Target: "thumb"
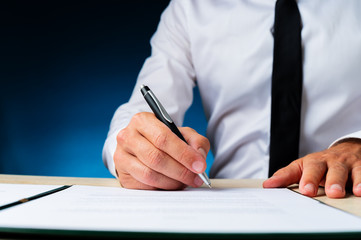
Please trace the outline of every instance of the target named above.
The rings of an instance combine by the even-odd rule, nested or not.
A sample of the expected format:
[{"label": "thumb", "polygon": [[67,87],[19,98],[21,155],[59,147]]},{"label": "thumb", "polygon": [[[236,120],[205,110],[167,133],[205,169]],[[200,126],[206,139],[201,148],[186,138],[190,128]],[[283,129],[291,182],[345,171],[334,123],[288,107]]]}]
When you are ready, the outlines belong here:
[{"label": "thumb", "polygon": [[300,159],[292,162],[292,163],[285,167],[279,170],[270,178],[263,182],[263,187],[265,188],[269,188],[286,187],[292,184],[298,183],[300,181],[302,174],[302,162]]}]

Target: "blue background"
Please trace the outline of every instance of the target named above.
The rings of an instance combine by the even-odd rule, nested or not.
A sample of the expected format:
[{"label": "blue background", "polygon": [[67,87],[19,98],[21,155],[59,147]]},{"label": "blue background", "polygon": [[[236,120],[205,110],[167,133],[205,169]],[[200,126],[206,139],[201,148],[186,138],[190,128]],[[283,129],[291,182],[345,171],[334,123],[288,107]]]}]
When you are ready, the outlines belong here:
[{"label": "blue background", "polygon": [[[96,1],[22,1],[14,0],[0,2],[0,57],[0,174],[17,174],[92,177],[112,177],[102,163],[101,154],[112,116],[117,107],[128,100],[143,62],[150,53],[149,41],[158,24],[161,13],[168,4],[166,0]],[[205,134],[206,122],[196,89],[195,102],[186,114],[185,125],[193,127],[202,134]]]}]

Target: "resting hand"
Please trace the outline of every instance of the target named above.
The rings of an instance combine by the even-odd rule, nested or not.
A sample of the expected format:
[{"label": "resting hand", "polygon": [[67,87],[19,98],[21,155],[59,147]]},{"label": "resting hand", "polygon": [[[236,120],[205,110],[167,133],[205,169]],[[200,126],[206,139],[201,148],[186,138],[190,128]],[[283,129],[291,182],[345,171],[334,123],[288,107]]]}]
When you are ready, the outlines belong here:
[{"label": "resting hand", "polygon": [[[285,187],[295,183],[299,183],[300,192],[305,195],[312,197],[317,195],[318,186],[320,185],[325,187],[326,195],[331,198],[341,198],[345,196],[346,192],[345,188],[348,181],[353,183],[353,194],[356,196],[361,196],[361,140],[357,139],[348,139],[326,150],[310,154],[294,161],[286,167],[279,170],[270,178],[263,183],[263,188]],[[348,179],[350,175],[351,179]]]},{"label": "resting hand", "polygon": [[166,125],[161,122],[151,113],[144,112],[134,115],[127,127],[120,131],[117,136],[117,145],[114,157],[115,166],[118,179],[123,187],[135,189],[165,189],[169,190],[182,189],[189,185],[193,187],[198,187],[203,184],[202,180],[198,177],[197,173],[201,173],[205,171],[206,167],[206,156],[210,148],[209,141],[194,130],[190,128],[181,128],[179,129],[188,144],[183,141],[169,129]]}]

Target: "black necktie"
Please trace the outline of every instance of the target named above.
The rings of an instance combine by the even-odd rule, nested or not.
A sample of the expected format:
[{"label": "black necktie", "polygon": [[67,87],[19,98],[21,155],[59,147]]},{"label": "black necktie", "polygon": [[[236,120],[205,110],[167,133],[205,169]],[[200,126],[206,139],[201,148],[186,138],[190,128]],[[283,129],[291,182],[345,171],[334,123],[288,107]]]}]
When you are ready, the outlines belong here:
[{"label": "black necktie", "polygon": [[275,11],[274,34],[274,54],[272,80],[271,128],[270,143],[270,159],[269,174],[270,176],[279,169],[287,165],[292,161],[298,158],[299,146],[301,105],[302,97],[302,59],[301,36],[301,19],[297,4],[295,0],[277,0]]}]

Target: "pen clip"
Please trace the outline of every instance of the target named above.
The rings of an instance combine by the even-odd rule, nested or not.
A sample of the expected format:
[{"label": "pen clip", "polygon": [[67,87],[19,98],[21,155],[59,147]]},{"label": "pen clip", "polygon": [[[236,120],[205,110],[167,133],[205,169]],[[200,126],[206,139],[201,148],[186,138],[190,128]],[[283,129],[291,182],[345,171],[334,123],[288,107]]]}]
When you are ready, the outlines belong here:
[{"label": "pen clip", "polygon": [[170,123],[173,123],[173,121],[166,111],[162,105],[150,89],[149,91],[148,89],[147,93],[152,97],[160,112],[166,121]]}]

